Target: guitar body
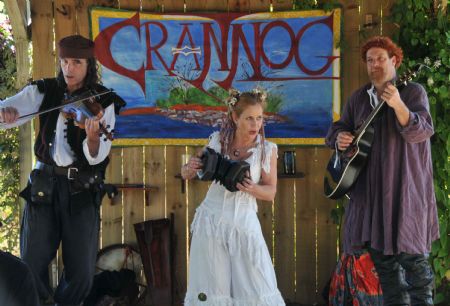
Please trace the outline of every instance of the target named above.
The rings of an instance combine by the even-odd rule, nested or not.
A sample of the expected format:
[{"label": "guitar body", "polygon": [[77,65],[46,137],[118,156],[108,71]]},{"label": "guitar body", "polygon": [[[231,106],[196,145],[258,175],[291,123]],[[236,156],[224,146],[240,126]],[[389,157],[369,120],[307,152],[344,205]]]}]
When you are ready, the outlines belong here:
[{"label": "guitar body", "polygon": [[338,154],[334,153],[329,162],[326,169],[327,169],[324,180],[324,192],[326,197],[333,199],[338,199],[344,196],[349,191],[356,181],[359,174],[367,162],[368,157],[370,153],[374,135],[374,129],[372,125],[370,125],[365,130],[344,152]]}]

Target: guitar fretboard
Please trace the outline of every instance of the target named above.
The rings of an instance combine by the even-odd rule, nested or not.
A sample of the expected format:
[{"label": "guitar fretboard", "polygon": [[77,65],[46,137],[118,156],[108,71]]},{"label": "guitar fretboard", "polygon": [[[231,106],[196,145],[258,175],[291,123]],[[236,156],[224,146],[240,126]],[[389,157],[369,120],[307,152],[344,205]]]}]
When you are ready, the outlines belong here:
[{"label": "guitar fretboard", "polygon": [[[381,100],[379,104],[375,107],[364,122],[355,132],[355,142],[359,140],[359,139],[364,133],[364,132],[367,128],[373,121],[376,117],[386,105],[386,101],[385,100]],[[396,81],[395,85],[398,89],[400,85],[405,85],[406,87],[406,81],[403,79],[405,78],[401,78]]]}]

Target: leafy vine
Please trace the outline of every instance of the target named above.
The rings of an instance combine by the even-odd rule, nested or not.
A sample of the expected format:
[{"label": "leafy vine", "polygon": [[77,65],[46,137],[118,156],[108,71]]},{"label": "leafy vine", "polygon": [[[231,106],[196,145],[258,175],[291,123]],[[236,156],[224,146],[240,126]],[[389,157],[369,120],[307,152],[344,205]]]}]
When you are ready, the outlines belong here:
[{"label": "leafy vine", "polygon": [[[0,249],[11,252],[17,255],[18,251],[19,221],[20,207],[18,195],[20,186],[19,155],[19,132],[17,127],[16,129],[0,130],[0,220],[3,226],[0,229]],[[15,84],[16,68],[15,53],[9,21],[0,22],[0,101],[15,93]],[[0,13],[2,13],[2,7],[0,7]]]},{"label": "leafy vine", "polygon": [[440,234],[440,240],[433,242],[430,260],[435,273],[436,293],[434,303],[438,304],[450,300],[450,205],[450,96],[450,19],[441,1],[425,0],[397,0],[393,6],[391,15],[393,20],[399,27],[397,35],[397,40],[403,49],[405,56],[403,65],[405,69],[410,69],[418,63],[425,63],[432,68],[422,73],[418,81],[425,86],[429,99],[431,112],[435,130],[435,134],[432,138],[432,149],[434,172],[434,184],[438,207]]}]

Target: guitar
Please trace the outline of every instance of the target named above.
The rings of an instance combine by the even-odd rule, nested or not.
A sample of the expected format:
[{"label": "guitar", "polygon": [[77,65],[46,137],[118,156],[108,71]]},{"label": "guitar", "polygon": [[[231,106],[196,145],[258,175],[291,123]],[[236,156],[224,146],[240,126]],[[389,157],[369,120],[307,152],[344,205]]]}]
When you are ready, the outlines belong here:
[{"label": "guitar", "polygon": [[[338,199],[346,195],[357,179],[362,169],[364,168],[371,151],[371,148],[374,136],[374,129],[372,124],[379,116],[386,107],[386,103],[383,99],[372,111],[361,126],[353,133],[354,137],[353,141],[347,149],[342,152],[335,151],[330,160],[327,166],[324,181],[324,193],[327,198]],[[406,86],[408,81],[415,77],[422,67],[422,65],[415,71],[408,71],[397,79],[395,85],[398,89],[401,86]]]}]

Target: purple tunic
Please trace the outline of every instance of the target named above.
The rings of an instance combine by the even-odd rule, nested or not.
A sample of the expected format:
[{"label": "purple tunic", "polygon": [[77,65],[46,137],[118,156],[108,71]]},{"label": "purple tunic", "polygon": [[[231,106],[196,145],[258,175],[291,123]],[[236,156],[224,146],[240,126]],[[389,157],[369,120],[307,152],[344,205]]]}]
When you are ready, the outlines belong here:
[{"label": "purple tunic", "polygon": [[[407,126],[401,127],[392,108],[387,107],[380,118],[374,124],[375,133],[371,153],[366,164],[350,193],[350,201],[346,208],[344,230],[344,253],[350,253],[368,243],[375,249],[382,251],[387,255],[404,252],[410,254],[424,254],[430,252],[431,242],[439,238],[437,211],[434,191],[430,139],[434,132],[426,92],[421,85],[412,82],[400,91],[400,96],[410,111],[410,118]],[[340,120],[333,123],[326,138],[326,144],[333,148],[338,133],[342,131],[354,131],[363,123],[372,110],[368,93],[371,83],[357,90],[350,98],[345,106]]]}]

